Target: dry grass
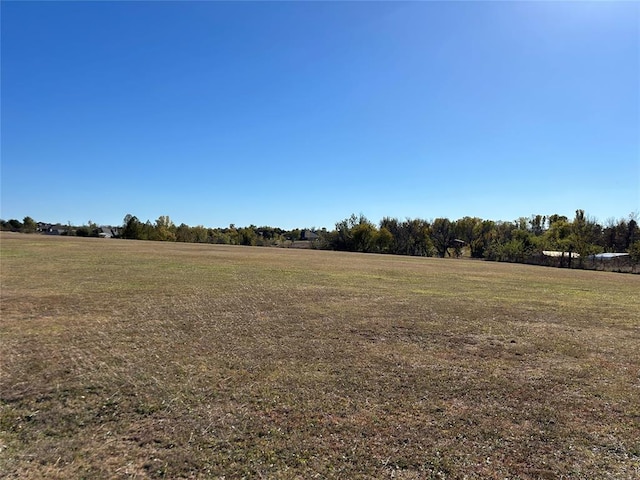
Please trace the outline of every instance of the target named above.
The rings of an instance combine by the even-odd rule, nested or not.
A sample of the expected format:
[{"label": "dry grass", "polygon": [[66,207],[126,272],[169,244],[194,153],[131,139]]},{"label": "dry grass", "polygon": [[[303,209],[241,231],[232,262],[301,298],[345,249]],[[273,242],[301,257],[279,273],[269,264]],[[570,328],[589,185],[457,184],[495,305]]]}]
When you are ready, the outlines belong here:
[{"label": "dry grass", "polygon": [[318,251],[6,235],[1,238],[0,403],[0,474],[8,478],[461,478],[640,478],[640,276],[480,262],[337,253]]}]

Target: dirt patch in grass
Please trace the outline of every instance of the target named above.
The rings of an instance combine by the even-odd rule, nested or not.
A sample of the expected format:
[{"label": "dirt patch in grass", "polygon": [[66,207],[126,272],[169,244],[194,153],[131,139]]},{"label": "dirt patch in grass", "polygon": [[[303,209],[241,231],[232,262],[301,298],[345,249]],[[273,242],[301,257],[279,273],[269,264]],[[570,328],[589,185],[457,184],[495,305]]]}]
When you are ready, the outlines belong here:
[{"label": "dirt patch in grass", "polygon": [[640,469],[640,278],[633,276],[467,261],[352,254],[320,251],[7,235],[1,236],[0,373],[0,472],[7,478],[571,478],[639,478]]}]

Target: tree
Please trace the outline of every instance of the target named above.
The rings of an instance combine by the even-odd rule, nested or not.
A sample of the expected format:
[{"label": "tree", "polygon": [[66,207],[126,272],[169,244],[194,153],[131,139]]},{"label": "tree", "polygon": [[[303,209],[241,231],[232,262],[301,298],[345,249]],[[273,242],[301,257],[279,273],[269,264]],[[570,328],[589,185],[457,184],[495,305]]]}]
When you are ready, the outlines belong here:
[{"label": "tree", "polygon": [[405,246],[405,254],[416,256],[433,256],[434,245],[430,237],[431,231],[431,227],[427,221],[419,219],[408,219],[400,225],[403,232],[403,237],[406,243]]},{"label": "tree", "polygon": [[595,244],[602,228],[593,220],[588,218],[585,214],[584,210],[578,209],[571,225],[570,244],[574,249],[574,251],[580,255],[580,265],[586,256],[600,250]]},{"label": "tree", "polygon": [[359,222],[363,216],[357,217],[354,213],[351,216],[341,221],[336,223],[335,228],[336,234],[333,240],[334,244],[333,246],[336,250],[353,251],[354,246],[352,230]]},{"label": "tree", "polygon": [[175,234],[175,238],[177,242],[194,242],[195,240],[192,231],[191,227],[183,223],[177,227]]},{"label": "tree", "polygon": [[100,235],[100,229],[96,223],[91,220],[88,221],[88,225],[87,227],[89,231],[89,236],[95,237],[99,237]]},{"label": "tree", "polygon": [[225,244],[226,243],[233,245],[240,245],[240,237],[238,229],[236,228],[234,224],[230,224],[229,228],[223,229],[222,232],[224,238],[226,238]]},{"label": "tree", "polygon": [[376,240],[377,251],[381,253],[388,253],[393,243],[394,239],[392,234],[386,227],[382,227],[378,230],[378,234]]},{"label": "tree", "polygon": [[634,263],[640,263],[640,240],[636,240],[631,246],[629,250],[629,254],[631,259]]},{"label": "tree", "polygon": [[143,226],[136,216],[130,215],[132,214],[127,214],[124,219],[123,224],[123,229],[121,234],[121,238],[128,239],[143,239]]},{"label": "tree", "polygon": [[257,235],[255,231],[255,227],[252,225],[248,227],[238,229],[239,244],[247,246],[255,246],[257,242]]},{"label": "tree", "polygon": [[452,245],[455,238],[454,226],[448,218],[436,218],[431,225],[431,237],[434,246],[439,257],[443,258],[448,254],[448,250]]},{"label": "tree", "polygon": [[158,218],[155,223],[155,230],[153,239],[163,241],[176,241],[176,228],[169,216],[163,215]]},{"label": "tree", "polygon": [[629,217],[629,221],[622,219],[617,221],[613,218],[608,218],[605,227],[601,229],[598,244],[604,248],[607,252],[624,252],[628,250],[632,244],[640,238],[640,229],[636,219],[636,215],[632,213]]},{"label": "tree", "polygon": [[353,244],[352,250],[365,253],[375,251],[377,231],[375,226],[370,222],[366,218],[362,217],[360,222],[352,228],[351,233]]},{"label": "tree", "polygon": [[560,267],[564,266],[564,253],[568,251],[568,266],[571,266],[572,253],[575,251],[575,238],[572,234],[572,224],[566,220],[566,216],[562,219],[559,219],[550,224],[550,228],[545,233],[545,244],[549,249],[564,252],[560,260]]},{"label": "tree", "polygon": [[21,222],[19,220],[15,219],[9,219],[7,223],[11,231],[16,232],[21,231],[21,230],[23,226]]},{"label": "tree", "polygon": [[31,217],[27,216],[23,218],[22,231],[25,233],[34,233],[37,228],[37,224]]},{"label": "tree", "polygon": [[386,246],[382,251],[393,254],[419,256],[432,256],[434,248],[430,236],[430,226],[428,222],[421,219],[407,219],[403,222],[398,221],[396,218],[384,217],[380,223],[379,235],[385,239],[383,241]]},{"label": "tree", "polygon": [[399,222],[396,218],[384,217],[380,222],[380,231],[390,232],[391,236],[391,241],[387,247],[387,252],[395,254],[408,254],[405,248],[403,248],[402,228]]},{"label": "tree", "polygon": [[546,216],[536,215],[532,215],[529,221],[530,227],[530,231],[536,236],[540,236],[544,233],[546,220]]},{"label": "tree", "polygon": [[640,240],[640,227],[637,222],[635,218],[635,214],[631,214],[628,224],[627,247],[629,248],[639,240]]},{"label": "tree", "polygon": [[514,232],[518,231],[522,231],[517,228],[517,222],[489,222],[492,224],[491,231],[487,233],[486,244],[483,256],[489,260],[499,261],[506,260],[510,261],[514,254],[517,255],[520,250],[520,244],[517,238],[515,243],[511,243],[514,238]]},{"label": "tree", "polygon": [[191,232],[192,236],[194,242],[201,243],[207,243],[209,240],[209,236],[208,229],[201,225],[191,228]]},{"label": "tree", "polygon": [[563,221],[567,223],[568,219],[566,216],[562,216],[557,214],[552,215],[548,217],[549,228],[555,223],[559,221]]},{"label": "tree", "polygon": [[545,234],[547,240],[546,244],[548,248],[561,251],[568,251],[571,247],[571,241],[570,236],[572,232],[572,225],[565,219],[561,220],[558,220],[551,223],[550,227]]},{"label": "tree", "polygon": [[287,232],[285,232],[285,238],[293,242],[300,240],[302,232],[300,229],[294,229]]},{"label": "tree", "polygon": [[475,232],[476,226],[483,221],[479,218],[466,216],[456,221],[454,226],[455,234],[458,238],[464,241],[468,244],[471,244],[475,238]]},{"label": "tree", "polygon": [[472,258],[482,258],[489,241],[487,234],[494,226],[493,222],[488,221],[484,221],[480,218],[467,216],[455,222],[455,234],[457,238],[462,240],[469,246],[470,252]]},{"label": "tree", "polygon": [[89,227],[85,226],[81,226],[76,229],[76,236],[81,237],[89,237],[91,233]]},{"label": "tree", "polygon": [[495,241],[496,233],[496,227],[495,222],[488,220],[484,220],[481,222],[475,224],[473,232],[473,238],[469,244],[472,259],[473,258],[485,258],[489,246]]}]

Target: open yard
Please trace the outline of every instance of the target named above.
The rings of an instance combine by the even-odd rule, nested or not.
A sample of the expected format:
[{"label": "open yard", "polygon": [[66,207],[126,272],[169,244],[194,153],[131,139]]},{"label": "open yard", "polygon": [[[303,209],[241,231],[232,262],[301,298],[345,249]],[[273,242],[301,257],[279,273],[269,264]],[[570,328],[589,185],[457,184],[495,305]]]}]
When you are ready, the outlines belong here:
[{"label": "open yard", "polygon": [[25,479],[56,478],[343,478],[640,479],[640,276],[460,260],[368,255],[317,251],[3,234],[1,240],[0,392],[0,477]]}]

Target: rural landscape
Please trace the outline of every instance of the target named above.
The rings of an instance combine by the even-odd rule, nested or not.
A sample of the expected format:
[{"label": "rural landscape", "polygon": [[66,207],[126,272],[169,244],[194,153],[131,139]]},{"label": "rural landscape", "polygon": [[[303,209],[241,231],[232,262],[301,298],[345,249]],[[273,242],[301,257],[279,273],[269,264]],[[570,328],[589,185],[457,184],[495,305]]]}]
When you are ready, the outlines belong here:
[{"label": "rural landscape", "polygon": [[587,479],[639,479],[640,473],[640,276],[461,259],[177,242],[132,241],[1,232],[0,237],[1,270],[0,339],[0,473],[5,478],[214,478]]},{"label": "rural landscape", "polygon": [[454,221],[444,217],[427,220],[419,218],[401,220],[393,217],[384,217],[377,225],[362,214],[354,214],[336,223],[334,229],[298,228],[290,230],[269,226],[254,226],[236,227],[233,223],[227,228],[209,228],[202,226],[176,225],[167,214],[159,217],[153,222],[140,220],[135,215],[127,214],[121,226],[100,226],[90,221],[81,226],[66,225],[37,222],[27,215],[22,222],[16,219],[0,220],[0,229],[5,231],[54,235],[233,245],[306,248],[356,252],[433,257],[467,257],[485,260],[632,273],[640,273],[640,227],[637,220],[639,214],[632,212],[627,218],[615,219],[610,217],[604,225],[578,208],[573,219],[558,214],[521,217],[513,221],[496,221],[467,216]]},{"label": "rural landscape", "polygon": [[640,1],[38,1],[0,0],[1,168],[0,181],[0,480],[380,480],[640,480]]}]

